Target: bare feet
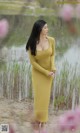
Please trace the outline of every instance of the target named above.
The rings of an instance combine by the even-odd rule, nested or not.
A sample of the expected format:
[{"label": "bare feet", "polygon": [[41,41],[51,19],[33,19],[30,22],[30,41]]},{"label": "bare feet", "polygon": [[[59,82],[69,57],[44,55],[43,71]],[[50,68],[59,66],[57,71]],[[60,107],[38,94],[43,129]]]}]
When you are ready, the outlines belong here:
[{"label": "bare feet", "polygon": [[41,124],[40,127],[40,133],[47,133],[46,123],[39,123]]},{"label": "bare feet", "polygon": [[46,130],[46,122],[42,122],[35,120],[35,117],[32,117],[31,120],[31,124],[32,128],[34,131],[34,133],[47,133]]}]

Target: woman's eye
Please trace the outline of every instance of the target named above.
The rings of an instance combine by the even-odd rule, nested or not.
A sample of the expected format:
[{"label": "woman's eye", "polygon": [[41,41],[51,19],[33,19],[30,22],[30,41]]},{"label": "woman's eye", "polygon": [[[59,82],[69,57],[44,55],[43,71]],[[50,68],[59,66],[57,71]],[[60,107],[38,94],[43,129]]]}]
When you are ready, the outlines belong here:
[{"label": "woman's eye", "polygon": [[44,28],[47,29],[47,27]]}]

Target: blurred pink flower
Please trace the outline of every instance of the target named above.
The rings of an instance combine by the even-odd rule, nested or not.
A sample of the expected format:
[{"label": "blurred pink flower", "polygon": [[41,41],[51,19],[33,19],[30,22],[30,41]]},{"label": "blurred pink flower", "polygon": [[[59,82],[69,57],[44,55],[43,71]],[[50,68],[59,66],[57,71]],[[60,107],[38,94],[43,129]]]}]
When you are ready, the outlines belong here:
[{"label": "blurred pink flower", "polygon": [[79,125],[80,123],[80,107],[77,107],[75,110],[76,115]]},{"label": "blurred pink flower", "polygon": [[72,19],[73,15],[73,13],[74,11],[72,6],[68,4],[67,4],[63,5],[63,6],[60,10],[59,14],[61,18],[65,21],[70,21]]},{"label": "blurred pink flower", "polygon": [[61,131],[65,131],[67,129],[66,124],[66,117],[63,115],[59,117],[59,130]]},{"label": "blurred pink flower", "polygon": [[78,126],[78,123],[75,111],[69,111],[66,116],[66,121],[68,130],[72,130],[70,131],[75,130],[76,130]]},{"label": "blurred pink flower", "polygon": [[77,129],[79,125],[78,117],[76,115],[75,111],[71,111],[73,110],[69,111],[60,117],[59,122],[59,129],[62,131],[66,131],[67,130],[72,131]]},{"label": "blurred pink flower", "polygon": [[10,123],[9,128],[9,133],[15,133],[15,131],[12,125]]},{"label": "blurred pink flower", "polygon": [[9,24],[7,20],[6,19],[2,19],[1,21],[0,19],[0,38],[4,39],[2,38],[6,37],[7,34],[9,30]]}]

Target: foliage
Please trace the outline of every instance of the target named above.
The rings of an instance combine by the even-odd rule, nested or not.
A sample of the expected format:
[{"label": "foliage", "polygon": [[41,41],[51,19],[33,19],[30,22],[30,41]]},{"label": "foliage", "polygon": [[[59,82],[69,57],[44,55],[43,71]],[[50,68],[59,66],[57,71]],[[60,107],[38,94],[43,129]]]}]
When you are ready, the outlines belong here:
[{"label": "foliage", "polygon": [[[56,78],[55,85],[56,83],[55,87],[55,91],[56,90],[54,95],[55,97],[55,102],[54,100],[55,105],[54,103],[55,107],[57,107],[59,110],[62,106],[63,109],[67,109],[72,108],[72,104],[76,105],[79,104],[80,101],[79,100],[80,92],[79,94],[80,90],[80,73],[78,73],[79,67],[77,63],[73,68],[67,61],[64,61],[62,65],[61,71],[57,73]],[[75,99],[73,102],[73,98],[75,97]],[[74,90],[75,88],[75,92],[74,94]]]}]

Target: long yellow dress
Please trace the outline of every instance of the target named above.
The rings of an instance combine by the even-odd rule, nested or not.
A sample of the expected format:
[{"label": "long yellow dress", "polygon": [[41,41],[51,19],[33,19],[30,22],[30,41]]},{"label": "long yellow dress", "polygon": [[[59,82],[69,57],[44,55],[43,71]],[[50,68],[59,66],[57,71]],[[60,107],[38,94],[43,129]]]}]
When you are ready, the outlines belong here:
[{"label": "long yellow dress", "polygon": [[55,39],[53,37],[49,37],[48,35],[47,39],[48,37],[49,44],[49,48],[45,50],[41,51],[37,51],[37,52],[36,56],[32,55],[31,54],[30,50],[29,49],[29,54],[30,60],[32,67],[32,80],[34,99],[34,115],[36,120],[40,122],[47,122],[48,120],[48,110],[50,99],[51,87],[53,79],[53,77],[52,76],[48,76],[50,71],[56,71],[55,63],[54,58],[55,60]]}]

